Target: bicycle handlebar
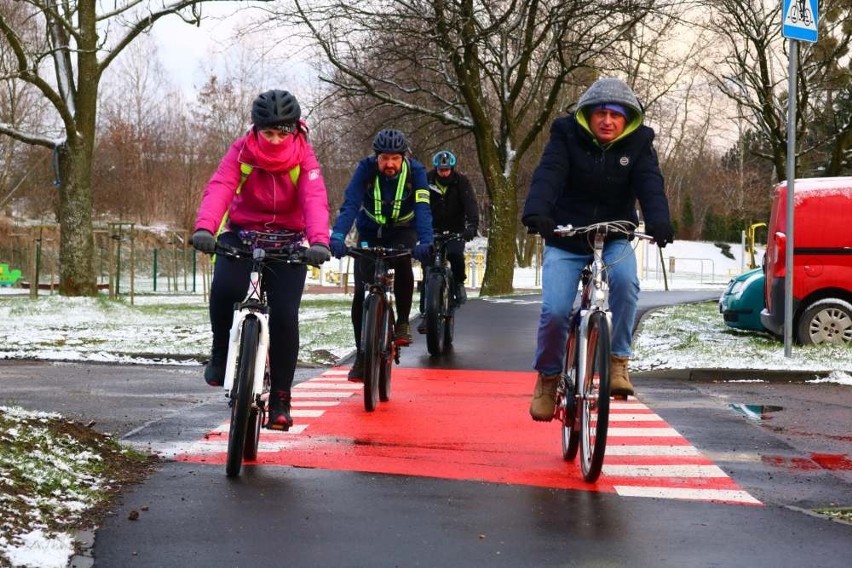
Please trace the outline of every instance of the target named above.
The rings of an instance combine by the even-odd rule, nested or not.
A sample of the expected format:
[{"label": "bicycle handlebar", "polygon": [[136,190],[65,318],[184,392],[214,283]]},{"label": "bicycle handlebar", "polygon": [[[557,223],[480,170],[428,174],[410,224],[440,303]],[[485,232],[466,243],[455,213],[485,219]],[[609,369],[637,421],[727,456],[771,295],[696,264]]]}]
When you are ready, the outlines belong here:
[{"label": "bicycle handlebar", "polygon": [[285,247],[278,249],[267,249],[261,248],[249,249],[217,243],[216,246],[215,254],[237,259],[250,259],[259,261],[276,262],[281,262],[289,264],[302,264],[318,267],[320,265],[309,263],[305,255],[307,248],[303,246]]},{"label": "bicycle handlebar", "polygon": [[347,255],[354,257],[365,257],[373,259],[381,257],[384,258],[399,258],[411,255],[411,249],[394,247],[372,246],[357,246],[347,248]]},{"label": "bicycle handlebar", "polygon": [[653,237],[643,232],[635,231],[636,225],[629,221],[609,221],[605,222],[595,223],[585,226],[575,227],[571,225],[557,226],[553,231],[556,236],[573,236],[579,234],[588,234],[602,231],[605,233],[618,233],[639,238],[644,240],[653,241]]}]

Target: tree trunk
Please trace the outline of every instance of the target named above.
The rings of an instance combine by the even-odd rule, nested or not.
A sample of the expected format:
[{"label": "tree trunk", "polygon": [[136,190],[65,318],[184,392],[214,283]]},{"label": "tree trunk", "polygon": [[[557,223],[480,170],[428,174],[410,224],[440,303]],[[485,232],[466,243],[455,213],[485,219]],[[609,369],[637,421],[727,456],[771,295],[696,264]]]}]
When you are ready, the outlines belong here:
[{"label": "tree trunk", "polygon": [[513,282],[515,259],[515,248],[514,244],[518,214],[517,199],[517,192],[513,174],[508,178],[500,173],[494,175],[494,169],[489,168],[486,183],[490,190],[490,223],[485,272],[480,295],[485,296],[510,294],[513,290]]},{"label": "tree trunk", "polygon": [[60,157],[60,173],[61,177],[60,194],[60,224],[61,232],[59,256],[60,272],[60,294],[66,296],[93,296],[97,294],[96,280],[93,267],[94,249],[92,226],[92,200],[90,179],[91,165],[91,153],[84,150],[85,145],[68,145],[63,147]]}]

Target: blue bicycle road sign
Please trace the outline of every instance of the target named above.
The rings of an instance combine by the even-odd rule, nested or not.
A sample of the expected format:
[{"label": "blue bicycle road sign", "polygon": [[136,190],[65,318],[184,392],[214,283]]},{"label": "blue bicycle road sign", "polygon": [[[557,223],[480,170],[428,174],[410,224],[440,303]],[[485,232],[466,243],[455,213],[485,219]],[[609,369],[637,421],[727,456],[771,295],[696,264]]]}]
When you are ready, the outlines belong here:
[{"label": "blue bicycle road sign", "polygon": [[818,7],[818,0],[783,0],[782,17],[782,35],[787,38],[797,40],[813,43],[817,41]]}]

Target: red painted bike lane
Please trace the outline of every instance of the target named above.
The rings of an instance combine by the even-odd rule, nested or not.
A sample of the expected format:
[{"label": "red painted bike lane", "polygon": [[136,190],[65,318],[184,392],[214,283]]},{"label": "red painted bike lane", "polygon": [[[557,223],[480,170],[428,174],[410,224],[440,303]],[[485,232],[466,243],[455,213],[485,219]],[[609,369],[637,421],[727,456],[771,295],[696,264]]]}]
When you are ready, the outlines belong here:
[{"label": "red painted bike lane", "polygon": [[[380,404],[374,413],[363,411],[362,385],[346,381],[346,369],[337,367],[294,387],[293,415],[296,424],[290,432],[262,431],[258,459],[244,465],[283,466],[417,476],[614,493],[628,496],[707,501],[755,505],[761,504],[638,399],[612,403],[607,451],[602,475],[594,485],[583,482],[578,462],[566,462],[561,458],[560,423],[534,423],[526,411],[534,378],[531,372],[433,369],[394,367],[391,400]],[[181,461],[224,465],[228,426],[226,421],[176,458]]]}]

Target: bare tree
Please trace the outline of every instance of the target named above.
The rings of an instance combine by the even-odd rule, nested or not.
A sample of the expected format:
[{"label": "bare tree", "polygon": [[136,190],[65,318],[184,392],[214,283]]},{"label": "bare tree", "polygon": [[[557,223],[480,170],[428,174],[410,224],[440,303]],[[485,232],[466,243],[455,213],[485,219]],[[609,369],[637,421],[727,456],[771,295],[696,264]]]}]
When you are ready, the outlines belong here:
[{"label": "bare tree", "polygon": [[[759,132],[765,143],[751,147],[750,151],[771,162],[778,180],[786,179],[787,109],[787,59],[784,40],[781,36],[781,3],[762,0],[715,0],[707,4],[713,15],[711,27],[722,39],[725,49],[715,63],[704,70],[713,77],[720,90],[740,107],[750,129]],[[796,157],[805,158],[802,169],[810,172],[838,172],[839,162],[812,164],[821,148],[823,155],[842,156],[852,143],[852,127],[849,110],[838,120],[837,110],[849,96],[852,79],[849,68],[849,50],[852,37],[852,7],[847,0],[824,0],[820,3],[822,16],[819,23],[819,41],[815,44],[800,43],[797,84],[797,141],[801,142]]]},{"label": "bare tree", "polygon": [[591,69],[602,67],[617,54],[615,48],[649,13],[671,6],[671,2],[648,0],[590,2],[583,0],[388,0],[381,10],[343,0],[292,1],[292,9],[277,9],[272,13],[275,29],[294,21],[307,30],[331,69],[320,77],[334,88],[334,95],[368,101],[370,105],[360,104],[365,111],[380,114],[388,126],[394,118],[414,124],[413,115],[473,137],[489,201],[488,264],[481,289],[484,295],[508,293],[512,290],[516,227],[518,222],[518,179],[520,163],[546,129],[554,114],[568,105],[595,78]]},{"label": "bare tree", "polygon": [[[201,20],[201,5],[208,0],[117,0],[112,3],[100,3],[93,0],[22,0],[16,3],[24,11],[22,19],[6,11],[0,12],[0,43],[14,54],[14,62],[0,69],[0,83],[27,83],[39,93],[42,103],[54,113],[53,121],[32,129],[23,129],[8,123],[0,123],[0,133],[25,143],[45,147],[57,152],[60,196],[59,217],[61,231],[60,252],[60,293],[67,295],[94,295],[96,291],[95,273],[93,268],[92,197],[91,185],[93,148],[95,143],[98,91],[104,71],[131,42],[161,18],[174,14],[197,26]],[[25,34],[22,25],[35,22],[42,31],[36,40]]]}]

